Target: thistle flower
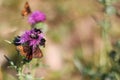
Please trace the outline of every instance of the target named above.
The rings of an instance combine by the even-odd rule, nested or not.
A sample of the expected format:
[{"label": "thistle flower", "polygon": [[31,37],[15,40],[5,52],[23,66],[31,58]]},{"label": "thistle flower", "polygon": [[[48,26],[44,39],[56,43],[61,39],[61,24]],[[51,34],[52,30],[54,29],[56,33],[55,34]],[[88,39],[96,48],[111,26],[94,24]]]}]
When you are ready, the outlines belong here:
[{"label": "thistle flower", "polygon": [[21,44],[28,43],[30,47],[31,46],[35,47],[39,45],[40,45],[42,41],[40,40],[44,39],[44,36],[41,30],[39,29],[34,28],[34,29],[27,31],[20,37],[20,42]]},{"label": "thistle flower", "polygon": [[28,18],[28,22],[33,25],[39,22],[42,22],[46,20],[46,18],[45,14],[39,11],[36,11],[32,13]]},{"label": "thistle flower", "polygon": [[45,45],[45,41],[44,36],[41,30],[39,29],[34,28],[31,30],[26,31],[23,35],[19,36],[16,37],[13,42],[17,47],[17,45],[26,44],[26,42],[29,46],[33,46],[33,48],[37,47],[39,45],[44,46]]}]

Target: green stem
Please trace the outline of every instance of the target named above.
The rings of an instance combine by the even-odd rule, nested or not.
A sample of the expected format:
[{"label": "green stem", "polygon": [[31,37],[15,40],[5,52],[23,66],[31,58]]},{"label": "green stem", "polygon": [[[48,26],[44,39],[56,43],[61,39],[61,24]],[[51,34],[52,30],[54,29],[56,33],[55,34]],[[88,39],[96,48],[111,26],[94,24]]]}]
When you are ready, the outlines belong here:
[{"label": "green stem", "polygon": [[[105,71],[110,68],[110,63],[108,55],[110,55],[108,53],[110,52],[111,48],[111,44],[109,40],[109,29],[111,25],[109,17],[110,17],[108,13],[107,15],[107,12],[105,11],[104,20],[102,27],[102,38],[104,43],[104,47],[101,54],[100,55],[100,62],[101,68],[104,72]],[[108,6],[106,1],[105,10],[107,10],[106,9]]]},{"label": "green stem", "polygon": [[18,74],[18,79],[20,80],[24,80],[23,77],[23,67],[20,68],[20,66],[17,70]]},{"label": "green stem", "polygon": [[120,75],[116,73],[115,76],[117,80],[120,80]]}]

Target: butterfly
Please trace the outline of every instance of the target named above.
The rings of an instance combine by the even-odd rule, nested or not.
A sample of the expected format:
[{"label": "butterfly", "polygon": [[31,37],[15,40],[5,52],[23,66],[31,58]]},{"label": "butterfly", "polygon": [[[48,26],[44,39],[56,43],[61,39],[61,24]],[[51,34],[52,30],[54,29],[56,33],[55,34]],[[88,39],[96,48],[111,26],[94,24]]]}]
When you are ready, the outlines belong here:
[{"label": "butterfly", "polygon": [[30,14],[31,12],[31,8],[30,10],[29,3],[27,1],[24,6],[24,8],[21,13],[22,16],[26,16]]},{"label": "butterfly", "polygon": [[33,47],[28,45],[20,45],[16,46],[17,48],[17,49],[22,56],[25,56],[25,59],[30,60],[32,60],[32,58],[42,58],[43,56],[42,52],[38,46],[34,49],[34,50],[33,52]]}]

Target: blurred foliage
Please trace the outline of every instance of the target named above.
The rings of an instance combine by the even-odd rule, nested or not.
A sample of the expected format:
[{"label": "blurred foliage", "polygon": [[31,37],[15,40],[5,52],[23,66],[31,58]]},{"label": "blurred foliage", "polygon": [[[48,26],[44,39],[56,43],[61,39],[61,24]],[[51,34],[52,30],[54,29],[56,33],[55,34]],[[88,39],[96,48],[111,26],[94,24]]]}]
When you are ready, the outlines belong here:
[{"label": "blurred foliage", "polygon": [[[105,59],[107,63],[104,65],[97,67],[92,63],[94,62],[90,63],[87,63],[87,66],[85,63],[81,63],[85,61],[81,61],[83,60],[83,57],[79,57],[78,55],[75,56],[75,60],[74,61],[75,65],[83,76],[83,80],[85,79],[86,80],[88,75],[89,77],[89,79],[92,80],[118,80],[120,79],[119,75],[120,77],[120,70],[119,72],[120,63],[119,65],[120,55],[118,49],[119,51],[119,42],[117,42],[115,48],[114,47],[112,51],[109,51],[112,49],[108,48],[112,45],[110,45],[111,43],[109,37],[110,37],[109,33],[108,33],[112,25],[111,25],[110,21],[111,21],[109,17],[113,15],[114,14],[116,14],[116,10],[114,6],[111,4],[115,1],[111,0],[100,0],[100,2],[104,5],[105,11],[105,13],[104,20],[99,24],[102,28],[104,44],[105,48],[104,46],[104,52],[99,54],[103,54],[105,56],[100,56],[100,60],[101,59],[107,58]],[[110,67],[109,65],[108,63],[110,63]]]}]

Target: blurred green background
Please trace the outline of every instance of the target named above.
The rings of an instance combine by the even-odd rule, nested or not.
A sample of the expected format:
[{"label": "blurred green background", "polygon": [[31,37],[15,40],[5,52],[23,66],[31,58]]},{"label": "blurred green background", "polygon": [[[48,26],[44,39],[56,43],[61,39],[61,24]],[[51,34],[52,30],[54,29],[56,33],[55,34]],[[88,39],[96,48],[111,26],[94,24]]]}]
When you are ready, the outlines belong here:
[{"label": "blurred green background", "polygon": [[[100,62],[100,55],[101,51],[104,47],[104,45],[103,41],[101,37],[101,26],[100,26],[95,22],[97,21],[101,21],[103,20],[104,10],[104,6],[97,0],[28,0],[30,6],[32,11],[40,10],[41,11],[45,13],[47,18],[45,24],[47,24],[46,41],[46,46],[43,51],[44,55],[42,59],[43,64],[47,65],[49,67],[42,66],[37,68],[35,72],[35,77],[39,78],[40,77],[44,77],[45,80],[103,80],[98,77],[94,79],[91,78],[91,75],[94,74],[99,73],[98,66],[99,68]],[[4,54],[8,56],[12,59],[15,59],[15,48],[14,46],[7,43],[4,41],[7,40],[12,41],[15,36],[22,34],[25,30],[30,29],[30,26],[27,21],[27,18],[23,18],[21,15],[21,11],[23,8],[26,1],[27,0],[0,0],[0,65],[7,65],[7,61],[4,58]],[[120,16],[118,13],[118,15],[115,14],[110,17],[110,20],[112,25],[109,31],[110,39],[110,40],[113,45],[115,41],[119,40],[120,34]],[[17,73],[13,70],[7,68],[7,67],[3,67],[5,68],[1,69],[0,76],[0,80],[17,80],[15,74]],[[114,5],[119,14],[120,9],[119,3],[120,4],[119,0],[117,0],[119,1],[113,4]],[[116,80],[114,79],[107,79],[110,80]]]}]

